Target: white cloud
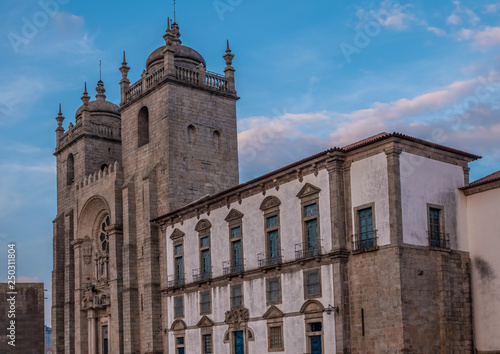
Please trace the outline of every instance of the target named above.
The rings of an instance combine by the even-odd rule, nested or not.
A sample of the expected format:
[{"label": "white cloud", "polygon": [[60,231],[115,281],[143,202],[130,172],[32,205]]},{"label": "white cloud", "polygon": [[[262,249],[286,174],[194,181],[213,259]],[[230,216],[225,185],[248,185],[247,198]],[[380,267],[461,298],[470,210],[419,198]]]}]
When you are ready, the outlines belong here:
[{"label": "white cloud", "polygon": [[[308,113],[297,115],[284,114],[273,118],[265,117],[254,117],[241,120],[239,138],[242,178],[254,177],[318,152],[333,146],[344,146],[369,136],[385,131],[398,131],[423,138],[432,139],[434,130],[439,129],[445,133],[437,143],[453,142],[453,146],[460,148],[466,147],[474,153],[477,145],[482,145],[493,156],[498,148],[497,143],[500,130],[500,124],[497,119],[498,109],[486,101],[500,96],[500,73],[494,71],[491,75],[464,81],[456,81],[440,89],[425,93],[410,99],[403,98],[393,102],[374,102],[370,108],[357,110],[349,113],[328,112]],[[482,104],[476,107],[473,103],[476,98]],[[464,139],[469,133],[476,138]],[[255,169],[256,164],[260,169],[250,172],[250,168]],[[432,120],[421,118],[432,116]]]},{"label": "white cloud", "polygon": [[495,46],[500,44],[500,27],[495,27],[487,26],[482,30],[462,29],[456,33],[456,39],[460,41],[467,40],[473,40],[473,45],[477,48],[486,48]]},{"label": "white cloud", "polygon": [[27,106],[27,102],[26,97],[30,97],[29,102],[33,102],[40,98],[46,87],[47,82],[41,78],[33,77],[29,77],[24,75],[20,75],[7,84],[0,86],[0,126],[4,123],[7,118],[12,119],[20,116]]},{"label": "white cloud", "polygon": [[486,13],[496,13],[500,8],[500,4],[488,4],[490,5],[486,5],[485,10]]},{"label": "white cloud", "polygon": [[443,36],[447,33],[444,30],[436,27],[429,26],[428,28],[427,26],[427,30],[437,35],[438,36]]},{"label": "white cloud", "polygon": [[470,9],[461,5],[460,1],[454,1],[455,7],[453,11],[448,17],[446,22],[450,25],[461,25],[465,21],[469,22],[472,25],[476,25],[480,22],[480,18]]},{"label": "white cloud", "polygon": [[458,25],[460,25],[462,22],[461,18],[457,15],[453,13],[447,18],[447,24]]},{"label": "white cloud", "polygon": [[467,40],[471,39],[474,35],[474,32],[470,29],[461,29],[458,33],[457,37],[459,41],[460,40]]},{"label": "white cloud", "polygon": [[488,26],[482,31],[477,33],[474,38],[474,44],[477,46],[484,47],[488,47],[498,45],[500,45],[500,27],[492,27]]}]

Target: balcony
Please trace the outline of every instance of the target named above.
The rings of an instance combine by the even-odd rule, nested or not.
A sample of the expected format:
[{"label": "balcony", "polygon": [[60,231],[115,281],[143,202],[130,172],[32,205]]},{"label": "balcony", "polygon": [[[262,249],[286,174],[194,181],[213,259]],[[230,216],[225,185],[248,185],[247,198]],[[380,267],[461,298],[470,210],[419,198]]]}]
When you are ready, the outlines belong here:
[{"label": "balcony", "polygon": [[300,243],[295,245],[295,259],[297,260],[307,258],[315,257],[319,256],[323,254],[323,252],[321,244],[321,240],[317,240],[319,241],[312,242]]},{"label": "balcony", "polygon": [[167,281],[167,285],[169,288],[174,287],[180,287],[185,285],[185,278],[184,276],[180,277],[175,275],[169,275]]},{"label": "balcony", "polygon": [[258,267],[265,267],[276,266],[282,263],[282,261],[283,255],[282,257],[283,250],[277,250],[277,251],[270,254],[271,253],[259,253],[258,256]]},{"label": "balcony", "polygon": [[377,249],[377,230],[373,230],[368,232],[360,233],[352,235],[352,252],[360,252],[372,250]]},{"label": "balcony", "polygon": [[229,275],[231,274],[240,273],[244,271],[244,264],[242,263],[237,263],[233,261],[226,261],[224,262],[223,263],[223,275]]},{"label": "balcony", "polygon": [[192,273],[193,279],[194,282],[198,282],[211,280],[212,278],[212,272],[211,268],[209,269],[197,268],[199,269],[194,269]]},{"label": "balcony", "polygon": [[449,234],[437,232],[430,231],[428,232],[429,242],[429,246],[435,248],[439,248],[448,249],[450,248],[449,235]]}]

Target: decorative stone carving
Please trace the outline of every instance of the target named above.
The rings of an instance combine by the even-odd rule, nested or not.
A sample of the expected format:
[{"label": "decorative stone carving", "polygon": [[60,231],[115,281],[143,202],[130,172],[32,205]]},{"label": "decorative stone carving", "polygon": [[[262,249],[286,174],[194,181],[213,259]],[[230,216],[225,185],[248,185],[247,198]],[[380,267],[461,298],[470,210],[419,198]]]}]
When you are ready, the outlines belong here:
[{"label": "decorative stone carving", "polygon": [[277,197],[273,196],[269,196],[265,198],[260,207],[261,210],[265,210],[270,209],[270,208],[279,206],[281,203],[279,199]]},{"label": "decorative stone carving", "polygon": [[210,222],[208,220],[204,219],[201,219],[197,224],[195,228],[195,231],[199,231],[197,232],[210,228],[212,226]]},{"label": "decorative stone carving", "polygon": [[284,317],[284,315],[282,311],[275,306],[273,305],[267,310],[263,316],[264,319],[269,319],[280,318]]},{"label": "decorative stone carving", "polygon": [[311,195],[318,194],[321,190],[320,188],[316,187],[309,183],[306,183],[304,186],[297,195],[298,198],[303,198]]},{"label": "decorative stone carving", "polygon": [[183,232],[176,228],[173,232],[171,236],[170,237],[171,240],[175,240],[183,237],[186,235]]},{"label": "decorative stone carving", "polygon": [[235,308],[225,312],[225,323],[230,324],[240,324],[243,322],[247,322],[250,318],[249,314],[249,310],[243,307],[239,308]]},{"label": "decorative stone carving", "polygon": [[226,217],[225,220],[227,222],[237,219],[241,219],[244,215],[244,214],[235,209],[232,209]]},{"label": "decorative stone carving", "polygon": [[206,316],[203,316],[197,324],[198,327],[212,327],[214,324],[215,323]]}]

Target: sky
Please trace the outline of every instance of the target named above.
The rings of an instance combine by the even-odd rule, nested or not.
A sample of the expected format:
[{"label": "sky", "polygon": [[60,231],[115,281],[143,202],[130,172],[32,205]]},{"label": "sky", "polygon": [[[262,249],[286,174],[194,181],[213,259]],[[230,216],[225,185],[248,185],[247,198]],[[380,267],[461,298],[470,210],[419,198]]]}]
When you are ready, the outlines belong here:
[{"label": "sky", "polygon": [[[210,0],[198,1],[177,0],[176,20],[180,27],[182,44],[192,47],[204,56],[208,70],[223,73],[225,63],[222,57],[228,40],[235,56],[236,86],[240,99],[237,104],[240,169],[240,183],[331,147],[345,145],[378,133],[396,131],[484,156],[481,160],[471,163],[471,182],[500,169],[500,0],[431,1],[427,0],[404,1],[386,0],[360,1]],[[133,82],[139,79],[149,54],[162,44],[168,16],[173,17],[173,1],[117,2],[62,0],[3,0],[0,4],[0,264],[5,270],[0,279],[7,278],[7,243],[16,242],[18,281],[44,281],[46,290],[46,322],[50,323],[52,252],[52,221],[56,215],[55,130],[59,102],[66,119],[63,127],[74,121],[86,81],[92,97],[99,77],[99,61],[108,100],[119,105],[120,66],[124,49],[130,66],[129,79]]]}]

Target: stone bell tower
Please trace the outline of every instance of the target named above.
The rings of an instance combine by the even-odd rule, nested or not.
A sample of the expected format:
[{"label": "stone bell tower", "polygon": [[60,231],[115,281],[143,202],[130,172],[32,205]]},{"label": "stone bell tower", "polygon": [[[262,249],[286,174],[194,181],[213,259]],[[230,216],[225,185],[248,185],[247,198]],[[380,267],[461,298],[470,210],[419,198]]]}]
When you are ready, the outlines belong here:
[{"label": "stone bell tower", "polygon": [[159,253],[161,244],[160,233],[156,224],[149,222],[154,218],[181,207],[208,194],[214,194],[239,184],[237,145],[236,106],[237,98],[234,81],[233,55],[228,44],[224,57],[226,65],[224,76],[207,72],[205,60],[197,51],[181,44],[179,26],[169,22],[164,38],[165,44],[152,52],[147,59],[146,67],[138,81],[131,85],[127,76],[130,69],[124,57],[120,70],[122,74],[120,108],[122,127],[123,186],[124,280],[123,304],[124,312],[124,352],[157,352],[165,347],[161,335],[154,335],[162,325],[161,288]]}]

